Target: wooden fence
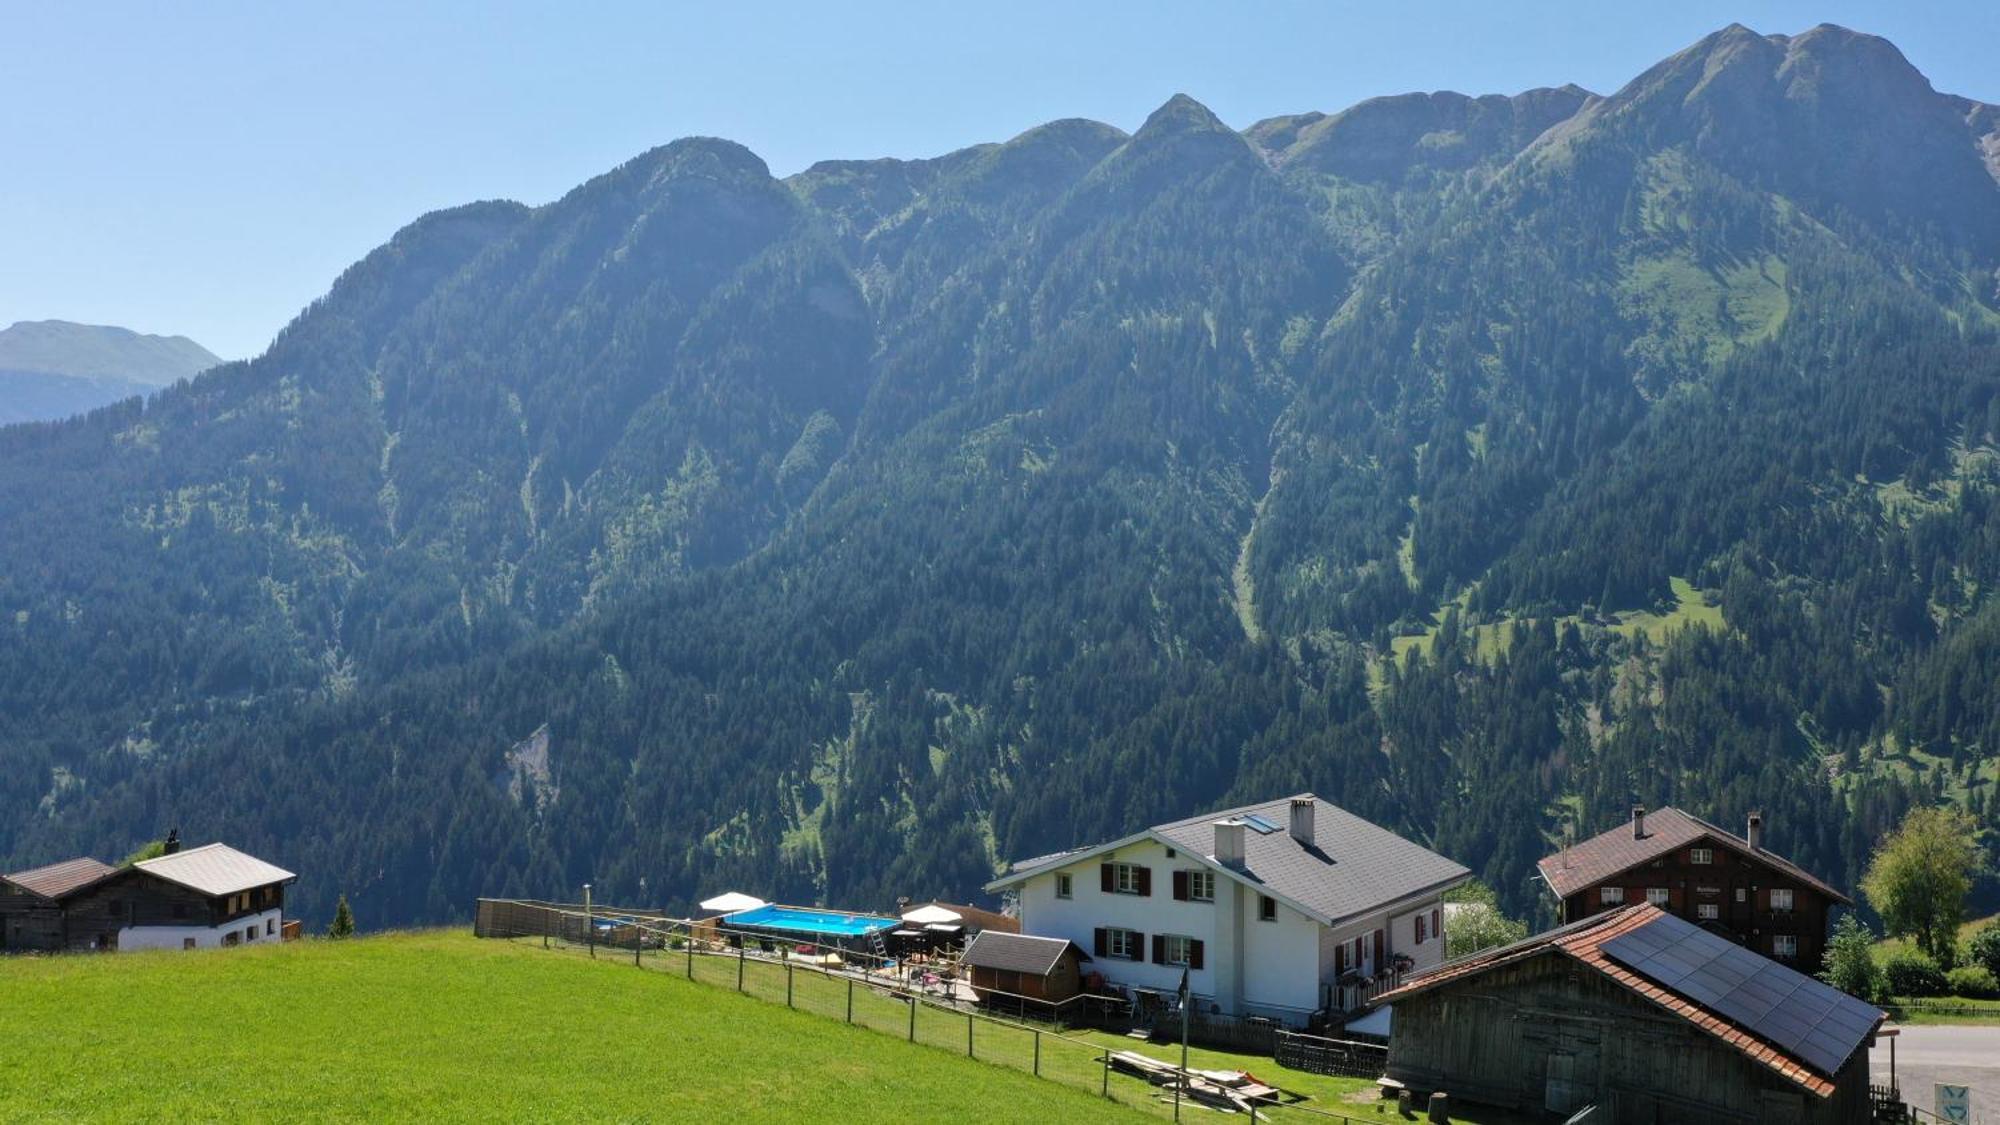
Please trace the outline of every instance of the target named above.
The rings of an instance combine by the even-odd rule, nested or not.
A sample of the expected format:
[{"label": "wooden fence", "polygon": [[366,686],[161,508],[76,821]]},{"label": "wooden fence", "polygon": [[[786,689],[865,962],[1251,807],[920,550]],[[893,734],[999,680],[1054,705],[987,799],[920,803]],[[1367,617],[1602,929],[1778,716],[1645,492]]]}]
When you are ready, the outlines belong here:
[{"label": "wooden fence", "polygon": [[1386,1067],[1387,1049],[1384,1045],[1314,1036],[1281,1029],[1276,1032],[1273,1053],[1274,1060],[1284,1067],[1326,1075],[1375,1078],[1383,1074]]},{"label": "wooden fence", "polygon": [[[1184,1074],[1150,1083],[1119,1072],[1114,1065],[1115,1049],[1033,1023],[1000,1018],[917,983],[886,959],[808,941],[774,940],[769,933],[731,930],[712,921],[672,919],[655,912],[517,900],[481,899],[475,915],[475,935],[488,938],[537,941],[546,948],[631,960],[635,966],[668,972],[844,1022],[1017,1069],[1135,1107],[1165,1113],[1180,1100],[1193,1112],[1201,1083]],[[1357,1125],[1362,1121],[1294,1098],[1248,1106],[1252,1121],[1312,1120]]]}]

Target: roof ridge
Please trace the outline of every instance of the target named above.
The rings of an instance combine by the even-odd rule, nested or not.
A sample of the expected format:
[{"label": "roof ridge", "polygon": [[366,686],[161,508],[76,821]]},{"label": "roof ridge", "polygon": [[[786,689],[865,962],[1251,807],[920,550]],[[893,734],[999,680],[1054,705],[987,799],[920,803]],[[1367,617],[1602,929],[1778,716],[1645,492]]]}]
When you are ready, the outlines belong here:
[{"label": "roof ridge", "polygon": [[1150,826],[1149,830],[1158,831],[1238,816],[1250,811],[1303,798],[1317,799],[1316,795],[1307,791],[1199,814]]},{"label": "roof ridge", "polygon": [[137,862],[135,866],[143,867],[152,864],[209,851],[219,848],[225,848],[229,846],[220,840],[193,848],[183,848],[175,852],[161,855]]}]

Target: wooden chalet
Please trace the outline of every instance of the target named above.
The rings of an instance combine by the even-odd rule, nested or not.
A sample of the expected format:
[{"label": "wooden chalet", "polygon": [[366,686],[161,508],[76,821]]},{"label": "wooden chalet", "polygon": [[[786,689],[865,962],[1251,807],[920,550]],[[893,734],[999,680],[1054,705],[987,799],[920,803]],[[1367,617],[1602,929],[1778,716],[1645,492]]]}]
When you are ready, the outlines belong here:
[{"label": "wooden chalet", "polygon": [[1569,922],[1643,901],[1784,963],[1815,971],[1822,962],[1831,907],[1853,904],[1850,898],[1801,867],[1763,846],[1762,815],[1751,813],[1743,837],[1673,807],[1650,812],[1636,805],[1630,821],[1539,861],[1539,875],[1561,901],[1560,920]]},{"label": "wooden chalet", "polygon": [[1092,959],[1072,942],[1062,939],[1016,934],[998,930],[984,930],[967,947],[960,962],[968,971],[973,992],[983,1001],[1007,1000],[1022,997],[1056,1005],[1078,995],[1082,990],[1081,962]]},{"label": "wooden chalet", "polygon": [[182,851],[176,835],[169,837],[167,854],[119,869],[92,859],[77,859],[0,877],[0,952],[41,952],[208,948],[282,940],[288,927],[284,915],[285,889],[296,875],[219,843]]},{"label": "wooden chalet", "polygon": [[1589,918],[1521,942],[1446,964],[1380,997],[1394,1009],[1386,1077],[1422,1094],[1442,1090],[1452,1097],[1560,1119],[1594,1105],[1592,1120],[1637,1125],[1684,1121],[1778,1125],[1843,1125],[1870,1121],[1869,1050],[1885,1013],[1650,904],[1639,904]]}]

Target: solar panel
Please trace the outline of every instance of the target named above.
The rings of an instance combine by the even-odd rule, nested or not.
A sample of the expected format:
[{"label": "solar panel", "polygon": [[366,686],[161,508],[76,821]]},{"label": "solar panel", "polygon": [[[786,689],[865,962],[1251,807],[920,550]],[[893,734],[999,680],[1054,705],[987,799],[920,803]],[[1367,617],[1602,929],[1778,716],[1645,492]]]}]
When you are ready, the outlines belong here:
[{"label": "solar panel", "polygon": [[1249,814],[1241,818],[1246,825],[1260,834],[1268,835],[1279,831],[1279,826],[1259,814]]},{"label": "solar panel", "polygon": [[1827,985],[1680,918],[1664,914],[1639,929],[1605,942],[1601,948],[1610,959],[1718,1014],[1831,1077],[1864,1041],[1878,1019],[1878,1010]]}]

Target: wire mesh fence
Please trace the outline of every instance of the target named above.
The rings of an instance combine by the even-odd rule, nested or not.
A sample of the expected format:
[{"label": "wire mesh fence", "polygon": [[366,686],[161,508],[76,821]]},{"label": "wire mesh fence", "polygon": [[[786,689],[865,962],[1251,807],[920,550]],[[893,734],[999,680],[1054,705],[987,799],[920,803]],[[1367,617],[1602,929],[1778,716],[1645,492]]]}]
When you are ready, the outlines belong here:
[{"label": "wire mesh fence", "polygon": [[[1201,1106],[1196,1090],[1214,1091],[1189,1074],[1135,1076],[1118,1068],[1114,1049],[1058,1030],[1057,1025],[995,1017],[954,992],[942,995],[886,953],[801,939],[775,938],[766,931],[732,929],[712,921],[677,920],[655,913],[568,904],[481,899],[475,929],[479,936],[540,943],[543,947],[630,963],[897,1038],[1018,1070],[1125,1104],[1165,1115],[1192,1111]],[[1238,1102],[1225,1107],[1264,1121],[1358,1122],[1362,1119],[1298,1102]]]}]

